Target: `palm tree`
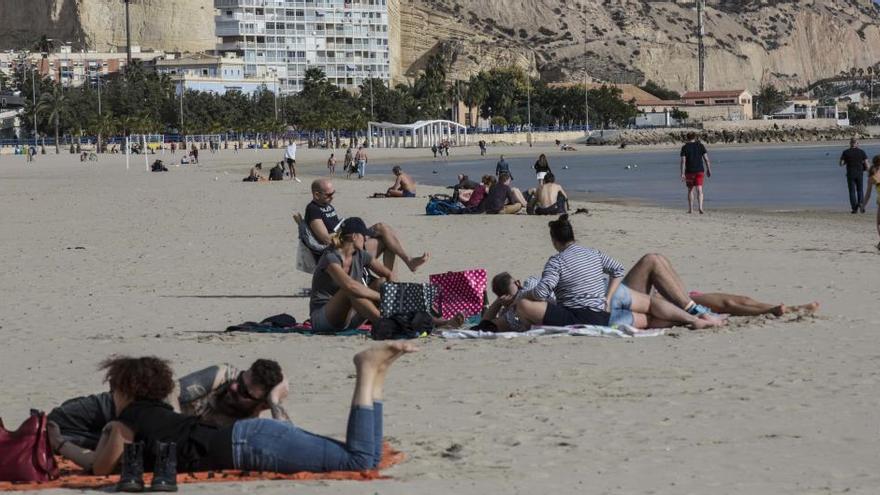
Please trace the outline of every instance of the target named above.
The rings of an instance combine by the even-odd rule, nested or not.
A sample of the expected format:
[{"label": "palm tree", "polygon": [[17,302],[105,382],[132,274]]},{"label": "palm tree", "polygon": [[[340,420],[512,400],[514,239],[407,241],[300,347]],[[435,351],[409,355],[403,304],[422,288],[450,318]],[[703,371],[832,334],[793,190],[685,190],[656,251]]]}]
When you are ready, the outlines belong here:
[{"label": "palm tree", "polygon": [[117,127],[117,122],[113,115],[108,112],[96,116],[89,124],[89,131],[94,133],[97,137],[97,152],[100,153],[103,151],[103,136],[112,136],[115,132]]},{"label": "palm tree", "polygon": [[66,112],[67,98],[60,84],[53,84],[51,91],[45,92],[41,94],[37,105],[37,112],[40,113],[46,112],[50,121],[54,120],[55,130],[55,144],[56,154],[60,153],[59,143],[60,141],[60,119],[62,114]]}]

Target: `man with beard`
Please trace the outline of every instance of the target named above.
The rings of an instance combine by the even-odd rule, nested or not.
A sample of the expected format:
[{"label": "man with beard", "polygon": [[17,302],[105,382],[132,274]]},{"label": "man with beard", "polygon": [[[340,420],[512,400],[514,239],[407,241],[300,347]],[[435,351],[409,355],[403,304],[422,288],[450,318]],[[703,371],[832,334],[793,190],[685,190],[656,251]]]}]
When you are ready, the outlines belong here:
[{"label": "man with beard", "polygon": [[[220,427],[231,425],[237,420],[258,417],[263,410],[270,410],[273,418],[284,420],[287,415],[280,403],[287,394],[288,382],[284,378],[279,364],[273,360],[257,359],[248,370],[241,371],[230,365],[212,366],[179,378],[176,389],[166,401],[185,415],[198,416],[202,422]],[[107,423],[116,419],[112,395],[109,391],[98,394],[71,399],[54,409],[47,418],[58,425],[64,438],[74,444],[89,449],[96,448],[102,430]],[[268,397],[277,387],[279,402],[273,402]]]}]

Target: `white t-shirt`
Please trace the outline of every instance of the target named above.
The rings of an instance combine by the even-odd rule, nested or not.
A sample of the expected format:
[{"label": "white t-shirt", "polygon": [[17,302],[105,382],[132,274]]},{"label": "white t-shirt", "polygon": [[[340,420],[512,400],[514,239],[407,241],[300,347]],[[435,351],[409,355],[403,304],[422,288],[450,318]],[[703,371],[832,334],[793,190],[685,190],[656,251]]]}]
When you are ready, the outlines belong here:
[{"label": "white t-shirt", "polygon": [[290,159],[295,160],[296,158],[296,147],[297,149],[296,143],[291,143],[286,149],[284,156],[285,159]]}]

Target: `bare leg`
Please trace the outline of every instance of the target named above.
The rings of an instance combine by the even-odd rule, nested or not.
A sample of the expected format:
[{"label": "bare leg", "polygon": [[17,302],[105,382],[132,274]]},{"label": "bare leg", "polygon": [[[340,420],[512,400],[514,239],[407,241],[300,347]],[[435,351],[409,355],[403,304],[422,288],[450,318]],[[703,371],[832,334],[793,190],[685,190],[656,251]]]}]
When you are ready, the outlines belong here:
[{"label": "bare leg", "polygon": [[520,189],[513,187],[515,188],[511,188],[512,191],[517,200],[520,205],[525,206],[527,205],[527,200],[526,202],[525,198]]},{"label": "bare leg", "polygon": [[547,309],[547,302],[541,301],[533,301],[526,299],[522,299],[517,303],[516,312],[519,318],[530,326],[533,325],[541,325]]},{"label": "bare leg", "polygon": [[403,197],[403,192],[400,190],[389,188],[385,193],[387,197]]},{"label": "bare leg", "polygon": [[500,213],[505,214],[516,214],[522,209],[523,205],[519,203],[514,203],[516,204],[505,205]]},{"label": "bare leg", "polygon": [[622,282],[629,288],[649,295],[654,288],[669,301],[681,308],[688,309],[693,305],[680,277],[672,266],[670,261],[663,255],[651,253],[643,256],[629,271]]},{"label": "bare leg", "polygon": [[677,324],[684,324],[696,329],[718,326],[725,324],[723,320],[706,316],[697,317],[690,314],[661,297],[651,297],[645,294],[631,289],[630,291],[632,298],[631,310],[634,314],[639,313],[649,315],[649,319],[652,323],[656,321],[669,322],[670,325]]},{"label": "bare leg", "polygon": [[699,213],[702,214],[704,213],[703,203],[704,199],[703,189],[702,186],[696,186],[696,191],[699,208]]},{"label": "bare leg", "polygon": [[776,305],[760,302],[746,296],[721,293],[709,293],[700,295],[694,298],[696,303],[709,307],[713,312],[728,314],[736,316],[754,316],[766,314],[772,314],[776,316],[794,312],[801,312],[814,313],[820,307],[818,302],[795,306],[787,306],[783,304]]},{"label": "bare leg", "polygon": [[392,228],[382,223],[373,226],[371,230],[375,232],[376,238],[369,238],[367,241],[367,249],[374,257],[383,254],[383,262],[389,270],[393,270],[395,256],[400,258],[406,264],[410,271],[414,272],[421,266],[427,262],[430,257],[430,253],[425,253],[419,257],[411,258],[404,250],[396,234]]},{"label": "bare leg", "polygon": [[383,393],[385,375],[392,362],[403,353],[416,352],[418,348],[409,343],[395,342],[371,348],[356,354],[353,360],[357,371],[357,377],[352,402],[352,406],[360,406],[371,407],[376,399],[374,393],[378,387],[380,399]]},{"label": "bare leg", "polygon": [[369,320],[370,322],[375,323],[380,319],[380,313],[376,304],[371,300],[364,298],[356,297],[345,289],[340,289],[328,302],[325,306],[324,310],[328,323],[337,328],[343,328],[347,326],[351,319],[353,309],[360,316]]},{"label": "bare leg", "polygon": [[693,187],[688,187],[687,197],[688,199],[688,209],[687,213],[691,214],[693,210],[694,194]]}]

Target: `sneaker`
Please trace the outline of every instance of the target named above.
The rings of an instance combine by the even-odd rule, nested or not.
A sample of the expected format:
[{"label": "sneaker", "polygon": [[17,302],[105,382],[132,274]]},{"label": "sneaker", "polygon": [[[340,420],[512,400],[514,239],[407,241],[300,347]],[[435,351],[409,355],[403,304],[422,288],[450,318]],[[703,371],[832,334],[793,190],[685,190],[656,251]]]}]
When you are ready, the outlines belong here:
[{"label": "sneaker", "polygon": [[297,177],[294,177],[294,180],[299,183],[302,183],[302,180]]}]

